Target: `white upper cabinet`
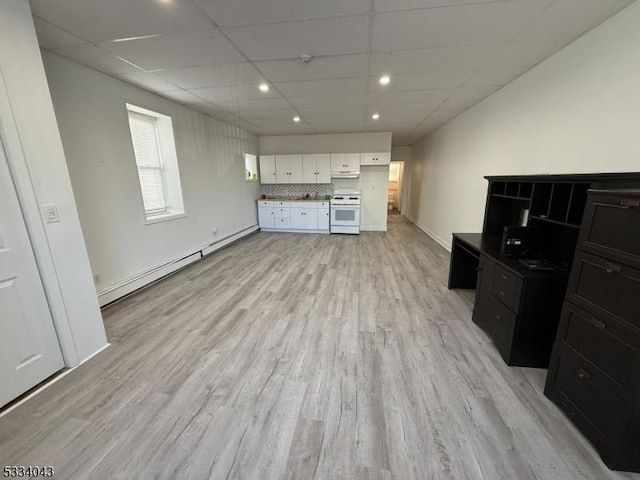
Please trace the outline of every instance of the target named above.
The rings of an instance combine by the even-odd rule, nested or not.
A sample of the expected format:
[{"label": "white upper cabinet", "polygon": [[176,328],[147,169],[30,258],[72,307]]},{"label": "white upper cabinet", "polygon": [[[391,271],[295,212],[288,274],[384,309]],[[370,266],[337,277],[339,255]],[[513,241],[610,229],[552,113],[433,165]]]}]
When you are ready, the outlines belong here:
[{"label": "white upper cabinet", "polygon": [[303,183],[303,164],[302,155],[276,155],[276,183]]},{"label": "white upper cabinet", "polygon": [[346,170],[347,165],[346,164],[346,154],[331,154],[330,157],[331,167],[331,171],[341,171]]},{"label": "white upper cabinet", "polygon": [[303,183],[319,184],[322,183],[331,183],[330,174],[331,166],[329,154],[309,154],[307,155],[303,155]]},{"label": "white upper cabinet", "polygon": [[331,177],[330,173],[331,169],[331,159],[329,154],[318,154],[317,157],[317,170],[316,183],[322,184],[326,184],[331,183]]},{"label": "white upper cabinet", "polygon": [[273,184],[277,183],[276,172],[276,161],[274,155],[262,155],[259,157],[260,169],[260,182],[263,184]]},{"label": "white upper cabinet", "polygon": [[390,165],[390,153],[382,153],[362,153],[360,159],[360,165]]},{"label": "white upper cabinet", "polygon": [[346,154],[345,158],[347,166],[348,171],[358,171],[360,170],[361,160],[361,154],[357,153],[348,153],[350,154]]}]

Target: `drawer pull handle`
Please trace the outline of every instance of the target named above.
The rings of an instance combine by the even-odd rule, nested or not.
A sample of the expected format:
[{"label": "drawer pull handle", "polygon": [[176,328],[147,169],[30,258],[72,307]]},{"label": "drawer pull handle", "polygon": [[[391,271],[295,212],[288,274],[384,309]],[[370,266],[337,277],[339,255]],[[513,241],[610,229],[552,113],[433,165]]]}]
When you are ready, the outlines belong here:
[{"label": "drawer pull handle", "polygon": [[615,272],[618,273],[622,271],[622,267],[621,266],[610,263],[605,263],[604,265],[604,269],[606,273],[611,273]]},{"label": "drawer pull handle", "polygon": [[495,317],[497,320],[501,320],[501,316],[500,315],[496,315]]},{"label": "drawer pull handle", "polygon": [[579,366],[577,369],[577,374],[578,378],[582,379],[589,380],[592,378],[591,374],[590,374],[581,368]]},{"label": "drawer pull handle", "polygon": [[588,319],[589,323],[600,329],[605,330],[607,326],[606,323],[603,322],[593,317],[592,317]]},{"label": "drawer pull handle", "polygon": [[634,198],[625,198],[620,201],[620,205],[627,208],[632,207],[639,207],[640,205],[640,199]]},{"label": "drawer pull handle", "polygon": [[503,274],[502,273],[501,277],[503,280],[507,280],[507,276]]},{"label": "drawer pull handle", "polygon": [[505,296],[505,293],[502,291],[499,292],[499,293],[501,296]]}]

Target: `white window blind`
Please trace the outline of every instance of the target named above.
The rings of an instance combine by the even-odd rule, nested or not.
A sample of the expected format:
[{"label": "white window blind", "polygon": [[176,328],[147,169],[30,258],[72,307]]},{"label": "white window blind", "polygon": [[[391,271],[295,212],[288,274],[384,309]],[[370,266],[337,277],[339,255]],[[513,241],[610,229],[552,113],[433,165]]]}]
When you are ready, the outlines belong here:
[{"label": "white window blind", "polygon": [[134,150],[145,210],[146,215],[162,214],[168,210],[167,194],[161,153],[159,143],[156,118],[130,111],[128,115]]}]

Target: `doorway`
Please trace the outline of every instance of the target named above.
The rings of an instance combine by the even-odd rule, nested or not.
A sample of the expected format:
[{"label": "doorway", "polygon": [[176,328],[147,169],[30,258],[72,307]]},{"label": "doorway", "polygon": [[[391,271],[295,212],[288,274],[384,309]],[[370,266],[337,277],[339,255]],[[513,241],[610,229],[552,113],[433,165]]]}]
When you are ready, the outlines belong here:
[{"label": "doorway", "polygon": [[389,171],[388,196],[388,215],[398,215],[402,210],[402,190],[404,167],[404,161],[391,161]]}]

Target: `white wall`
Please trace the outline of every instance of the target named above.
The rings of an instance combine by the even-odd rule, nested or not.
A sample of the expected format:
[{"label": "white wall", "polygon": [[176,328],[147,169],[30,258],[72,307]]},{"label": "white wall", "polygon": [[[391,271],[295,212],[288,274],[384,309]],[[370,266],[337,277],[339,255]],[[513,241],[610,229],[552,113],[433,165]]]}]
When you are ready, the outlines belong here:
[{"label": "white wall", "polygon": [[[274,154],[346,153],[383,152],[391,152],[391,132],[378,133],[332,134],[276,136],[270,136],[260,137],[260,153],[265,155]],[[358,188],[362,190],[361,222],[361,229],[367,231],[387,231],[387,204],[388,166],[362,166],[360,178],[356,179],[332,179],[335,188]]]},{"label": "white wall", "polygon": [[[21,0],[1,0],[0,5],[0,82],[4,82],[7,95],[0,100],[0,133],[12,170],[50,306],[67,365],[74,366],[106,345],[106,337],[92,279],[89,263],[66,165],[65,158],[44,71],[28,2]],[[57,204],[60,222],[44,225],[41,219],[38,206],[51,203]]]},{"label": "white wall", "polygon": [[408,214],[443,244],[450,245],[452,232],[481,231],[485,205],[486,185],[483,175],[640,171],[640,63],[637,58],[640,47],[640,1],[635,3],[575,41],[516,80],[414,145],[411,152],[410,187]]},{"label": "white wall", "polygon": [[[103,303],[153,279],[153,269],[199,250],[205,246],[257,224],[257,213],[255,201],[259,194],[259,185],[255,182],[245,182],[243,152],[257,153],[257,138],[252,134],[116,79],[48,52],[43,52],[47,74],[93,272],[100,280],[97,286]],[[125,103],[129,103],[171,116],[173,122],[186,217],[159,223],[146,225]],[[150,274],[137,282],[133,280],[146,273]],[[217,227],[217,236],[212,233],[212,227]]]}]

